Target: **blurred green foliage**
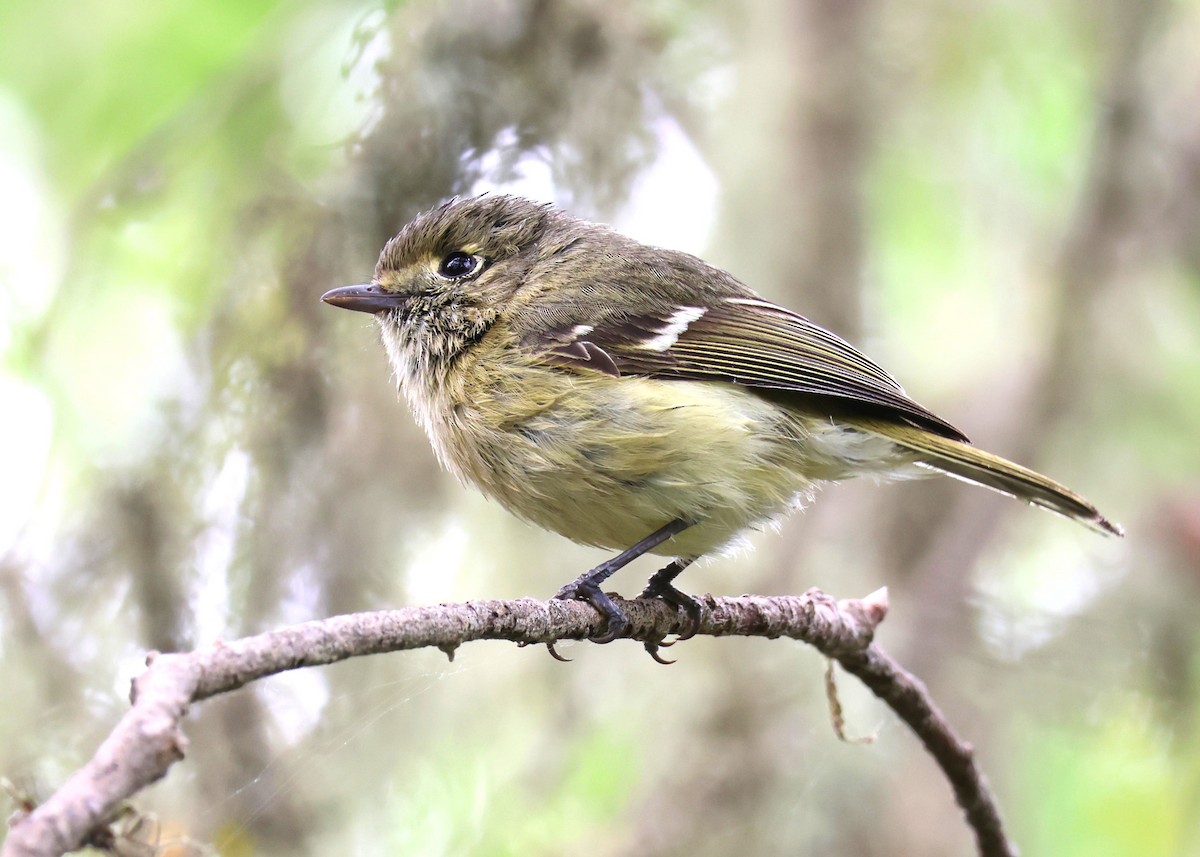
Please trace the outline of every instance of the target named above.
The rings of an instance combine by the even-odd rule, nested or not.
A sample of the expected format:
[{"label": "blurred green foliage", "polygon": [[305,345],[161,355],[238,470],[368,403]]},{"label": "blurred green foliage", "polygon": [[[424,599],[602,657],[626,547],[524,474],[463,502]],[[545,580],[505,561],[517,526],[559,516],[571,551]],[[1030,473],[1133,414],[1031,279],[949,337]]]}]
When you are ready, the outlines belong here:
[{"label": "blurred green foliage", "polygon": [[1029,816],[1038,822],[1027,845],[1033,853],[1111,857],[1131,854],[1170,855],[1190,853],[1186,839],[1196,822],[1189,811],[1169,735],[1145,712],[1130,711],[1126,701],[1117,701],[1118,708],[1094,719],[1095,727],[1089,731],[1034,727],[1026,751],[1027,788],[1020,799],[1029,806]]}]

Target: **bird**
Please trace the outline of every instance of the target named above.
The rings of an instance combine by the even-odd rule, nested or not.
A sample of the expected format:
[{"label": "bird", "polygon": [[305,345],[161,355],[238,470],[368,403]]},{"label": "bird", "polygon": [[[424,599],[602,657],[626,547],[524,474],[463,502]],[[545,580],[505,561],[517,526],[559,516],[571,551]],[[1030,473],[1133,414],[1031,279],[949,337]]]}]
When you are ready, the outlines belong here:
[{"label": "bird", "polygon": [[701,605],[673,585],[680,573],[700,557],[722,554],[748,532],[775,522],[811,500],[820,485],[860,476],[882,480],[940,473],[1004,493],[1114,536],[1124,532],[1082,496],[1052,479],[974,446],[961,430],[913,400],[890,374],[838,335],[753,291],[734,276],[690,254],[651,246],[547,204],[503,193],[452,199],[417,216],[385,244],[369,282],[327,290],[321,299],[332,306],[373,314],[400,390],[444,468],[524,520],[583,544],[619,552],[561,588],[555,598],[590,602],[603,622],[592,640],[606,643],[628,634],[629,618],[600,587],[612,574],[646,552],[673,558],[649,579],[641,597],[659,597],[697,622]]}]

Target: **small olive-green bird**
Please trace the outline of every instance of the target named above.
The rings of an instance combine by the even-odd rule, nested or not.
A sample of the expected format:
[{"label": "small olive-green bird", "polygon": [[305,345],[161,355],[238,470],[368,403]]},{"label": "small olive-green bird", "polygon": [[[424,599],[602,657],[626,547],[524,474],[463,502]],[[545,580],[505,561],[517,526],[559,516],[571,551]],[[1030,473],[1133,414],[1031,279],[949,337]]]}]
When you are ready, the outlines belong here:
[{"label": "small olive-green bird", "polygon": [[974,447],[960,430],[912,400],[893,377],[841,338],[789,309],[765,300],[732,276],[689,254],[647,246],[604,227],[519,197],[490,195],[449,202],[417,217],[385,245],[370,283],[332,289],[322,299],[336,306],[375,314],[401,389],[444,467],[520,517],[583,544],[623,551],[562,588],[556,597],[589,601],[607,622],[597,641],[607,642],[626,633],[629,622],[599,585],[618,569],[647,551],[676,557],[652,577],[642,596],[658,596],[695,617],[700,606],[673,586],[674,578],[699,556],[720,552],[747,530],[775,520],[807,500],[821,483],[859,476],[904,477],[939,471],[1046,508],[1109,534],[1123,533],[1082,496],[1044,476]]}]

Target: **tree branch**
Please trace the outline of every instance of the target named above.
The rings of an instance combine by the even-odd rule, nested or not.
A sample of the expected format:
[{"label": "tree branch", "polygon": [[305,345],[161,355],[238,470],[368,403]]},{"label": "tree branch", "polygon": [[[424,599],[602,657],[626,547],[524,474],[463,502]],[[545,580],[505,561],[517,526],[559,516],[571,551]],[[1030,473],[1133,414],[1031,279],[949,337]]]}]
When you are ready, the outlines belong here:
[{"label": "tree branch", "polygon": [[[451,656],[461,643],[492,638],[528,644],[587,638],[600,631],[597,612],[580,602],[523,600],[482,601],[346,615],[297,625],[226,643],[222,642],[188,653],[149,655],[147,670],[132,682],[132,709],[124,715],[91,760],[30,814],[14,819],[0,857],[59,855],[82,846],[113,820],[122,802],[166,774],[171,764],[183,758],[187,742],[180,725],[191,704],[273,674],[296,668],[328,664],[356,656],[434,646]],[[1012,857],[1017,853],[1005,836],[993,794],[973,758],[972,748],[955,735],[920,681],[903,670],[872,642],[875,628],[887,615],[886,589],[859,600],[837,601],[814,589],[802,596],[776,597],[705,598],[699,635],[787,637],[809,643],[856,675],[912,728],[944,771],[974,831],[982,857]],[[615,599],[631,620],[631,637],[651,644],[686,630],[686,621],[663,601]]]},{"label": "tree branch", "polygon": [[844,654],[837,659],[844,669],[857,677],[910,727],[935,759],[952,786],[956,799],[976,837],[979,854],[983,857],[1017,857],[1017,849],[1006,837],[996,801],[985,776],[974,761],[974,748],[955,734],[934,702],[923,682],[906,671],[878,646],[872,644],[862,651]]}]

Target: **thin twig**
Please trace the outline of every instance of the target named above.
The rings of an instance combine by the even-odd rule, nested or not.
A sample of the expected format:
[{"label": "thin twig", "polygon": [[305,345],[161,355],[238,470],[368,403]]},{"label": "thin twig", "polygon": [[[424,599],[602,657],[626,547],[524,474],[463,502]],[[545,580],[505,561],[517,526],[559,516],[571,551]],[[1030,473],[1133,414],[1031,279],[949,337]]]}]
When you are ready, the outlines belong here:
[{"label": "thin twig", "polygon": [[921,681],[901,667],[878,646],[871,644],[864,650],[843,655],[837,659],[846,671],[856,676],[914,731],[947,777],[975,835],[980,857],[1016,857],[1018,851],[1005,834],[997,803],[986,777],[975,762],[973,747],[955,734]]},{"label": "thin twig", "polygon": [[[125,800],[166,774],[171,764],[183,758],[187,743],[180,726],[191,704],[273,674],[297,668],[327,664],[356,656],[432,646],[451,654],[460,644],[486,638],[527,644],[586,638],[599,632],[599,618],[591,607],[578,602],[523,600],[481,601],[347,615],[310,622],[186,653],[149,655],[147,670],[133,682],[133,705],[90,760],[39,807],[13,821],[0,857],[58,855],[80,847],[113,818]],[[704,598],[699,635],[787,637],[809,643],[859,677],[915,731],[947,775],[976,835],[982,857],[1008,857],[1017,853],[1005,837],[993,795],[974,762],[971,748],[955,735],[921,684],[871,643],[876,626],[887,616],[886,589],[859,600],[837,601],[813,589],[803,596],[777,597]],[[630,637],[643,642],[658,642],[668,635],[688,631],[687,619],[659,600],[615,600],[631,620]]]}]

